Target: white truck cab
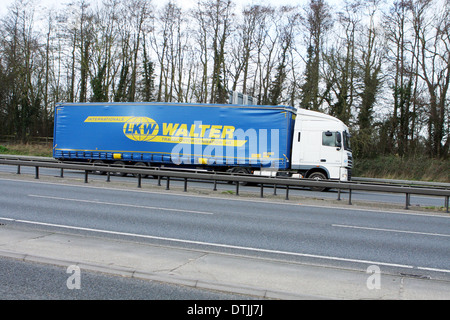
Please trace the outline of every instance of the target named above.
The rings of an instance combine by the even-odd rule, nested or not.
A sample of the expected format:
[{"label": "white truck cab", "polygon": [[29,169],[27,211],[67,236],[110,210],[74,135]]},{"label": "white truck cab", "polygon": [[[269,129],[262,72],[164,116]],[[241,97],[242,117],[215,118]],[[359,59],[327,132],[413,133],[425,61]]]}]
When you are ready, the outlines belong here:
[{"label": "white truck cab", "polygon": [[321,113],[303,109],[298,109],[295,123],[292,147],[291,166],[291,170],[297,171],[306,178],[319,179],[327,179],[345,181],[351,180],[352,160],[353,160],[350,145],[350,137],[348,127],[340,120],[331,116]]}]

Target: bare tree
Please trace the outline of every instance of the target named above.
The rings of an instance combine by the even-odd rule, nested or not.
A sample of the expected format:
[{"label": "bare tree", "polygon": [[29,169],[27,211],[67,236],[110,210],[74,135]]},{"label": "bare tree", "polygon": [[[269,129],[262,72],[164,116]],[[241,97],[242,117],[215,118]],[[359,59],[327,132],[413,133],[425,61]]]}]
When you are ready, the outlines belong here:
[{"label": "bare tree", "polygon": [[280,33],[279,42],[280,50],[278,60],[277,72],[270,88],[269,101],[271,105],[277,105],[287,101],[283,97],[283,93],[285,90],[285,81],[287,77],[287,68],[289,64],[289,60],[292,56],[292,51],[295,41],[297,28],[300,18],[297,7],[288,6],[279,8],[284,19],[279,19],[282,21],[279,27],[279,35]]},{"label": "bare tree", "polygon": [[198,59],[201,66],[201,74],[199,83],[195,84],[195,93],[196,101],[199,102],[206,103],[208,95],[208,71],[209,53],[208,55],[209,48],[208,21],[208,17],[206,13],[206,5],[198,1],[197,8],[192,11],[192,16],[194,20],[197,24],[197,28],[198,29],[194,30],[195,36]]},{"label": "bare tree", "polygon": [[414,54],[418,64],[418,71],[417,75],[425,84],[429,95],[428,99],[429,109],[428,127],[429,155],[435,157],[448,156],[449,144],[449,139],[444,145],[445,133],[445,128],[446,112],[448,115],[448,99],[447,95],[450,83],[450,1],[446,0],[443,7],[435,8],[432,0],[418,0],[413,2],[413,21],[415,34],[418,39],[418,51]]},{"label": "bare tree", "polygon": [[324,60],[324,66],[323,71],[326,88],[323,96],[329,107],[329,114],[338,118],[348,125],[349,125],[352,118],[352,110],[356,96],[356,79],[357,75],[356,64],[356,40],[358,29],[362,20],[361,13],[362,4],[360,0],[354,1],[346,1],[342,12],[338,12],[338,19],[339,27],[334,37],[337,41],[323,54]]},{"label": "bare tree", "polygon": [[360,128],[371,128],[373,117],[373,110],[375,103],[376,97],[379,91],[381,82],[381,69],[383,58],[384,50],[381,44],[377,42],[380,37],[374,22],[375,14],[377,13],[380,0],[372,0],[368,2],[368,9],[369,25],[366,32],[366,42],[361,47],[361,59],[359,66],[362,72],[362,77],[363,87],[360,93],[361,101],[358,117],[358,124]]},{"label": "bare tree", "polygon": [[95,29],[92,48],[92,61],[90,74],[91,78],[92,94],[91,101],[109,101],[112,90],[113,92],[114,81],[119,69],[119,62],[120,48],[114,44],[119,40],[119,30],[120,0],[103,0],[101,8],[98,8],[94,13]]},{"label": "bare tree", "polygon": [[333,22],[328,4],[323,0],[310,0],[308,5],[305,9],[303,20],[303,22],[306,32],[307,57],[305,75],[305,80],[302,86],[302,97],[301,106],[308,109],[319,110],[322,100],[319,93],[320,63],[323,45],[323,40],[327,31],[331,28]]},{"label": "bare tree", "polygon": [[406,153],[408,148],[410,133],[415,128],[410,128],[410,120],[412,120],[413,114],[410,109],[412,98],[412,91],[414,78],[412,71],[413,65],[408,65],[408,60],[407,54],[409,45],[407,40],[408,34],[408,26],[409,14],[411,11],[412,1],[402,0],[394,3],[386,17],[385,30],[386,28],[387,39],[391,45],[389,46],[394,64],[395,72],[393,76],[393,86],[392,86],[394,102],[394,108],[391,121],[392,127],[389,135],[390,139],[386,142],[392,151],[394,147],[394,140],[398,140],[398,154],[403,157]]},{"label": "bare tree", "polygon": [[2,108],[2,113],[7,115],[5,121],[2,125],[19,140],[26,142],[30,136],[38,134],[41,130],[41,122],[39,118],[39,114],[44,91],[43,84],[45,80],[42,70],[45,70],[45,60],[39,49],[39,39],[34,29],[34,24],[35,8],[30,2],[21,0],[16,0],[9,9],[8,18],[3,21],[2,39],[1,43],[2,47],[1,58],[3,79],[7,81],[2,84],[8,91],[3,92],[2,103],[6,103]]}]

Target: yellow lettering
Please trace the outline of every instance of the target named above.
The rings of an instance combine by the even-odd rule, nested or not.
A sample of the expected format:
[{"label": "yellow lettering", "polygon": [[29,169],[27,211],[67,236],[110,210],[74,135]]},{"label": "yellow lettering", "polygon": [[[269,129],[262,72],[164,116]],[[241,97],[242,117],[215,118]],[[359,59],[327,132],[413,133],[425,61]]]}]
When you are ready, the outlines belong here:
[{"label": "yellow lettering", "polygon": [[181,124],[175,135],[178,136],[188,136],[188,134],[187,125],[185,124]]},{"label": "yellow lettering", "polygon": [[233,136],[235,129],[235,127],[231,126],[224,126],[222,134],[222,138],[227,138],[231,139],[235,138]]},{"label": "yellow lettering", "polygon": [[204,137],[205,133],[205,132],[209,127],[210,129],[210,125],[200,125],[201,129],[201,132],[200,137]]},{"label": "yellow lettering", "polygon": [[179,125],[180,124],[175,124],[171,123],[167,124],[168,123],[163,123],[163,135],[170,135],[170,136],[174,135],[174,134],[177,129]]},{"label": "yellow lettering", "polygon": [[[195,138],[225,139],[234,139],[235,126],[208,125],[200,125],[192,124],[188,128],[188,124],[172,123],[163,123],[163,135],[168,136],[181,136]],[[128,126],[127,131],[133,132],[133,125],[131,122]],[[140,126],[141,133],[149,128]],[[205,136],[208,129],[210,130],[209,134],[206,138]]]},{"label": "yellow lettering", "polygon": [[189,136],[191,137],[198,137],[198,133],[195,132],[195,123],[193,126],[192,124],[190,129]]},{"label": "yellow lettering", "polygon": [[221,132],[222,126],[216,125],[212,125],[211,128],[209,136],[211,138],[221,138]]}]

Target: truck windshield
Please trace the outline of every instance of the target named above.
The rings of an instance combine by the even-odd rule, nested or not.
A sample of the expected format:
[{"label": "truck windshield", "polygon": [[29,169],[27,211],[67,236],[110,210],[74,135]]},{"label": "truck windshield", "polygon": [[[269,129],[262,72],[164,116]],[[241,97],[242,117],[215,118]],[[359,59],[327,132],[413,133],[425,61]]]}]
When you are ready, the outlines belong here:
[{"label": "truck windshield", "polygon": [[350,136],[350,134],[346,131],[344,131],[343,134],[344,149],[350,151],[351,151]]}]

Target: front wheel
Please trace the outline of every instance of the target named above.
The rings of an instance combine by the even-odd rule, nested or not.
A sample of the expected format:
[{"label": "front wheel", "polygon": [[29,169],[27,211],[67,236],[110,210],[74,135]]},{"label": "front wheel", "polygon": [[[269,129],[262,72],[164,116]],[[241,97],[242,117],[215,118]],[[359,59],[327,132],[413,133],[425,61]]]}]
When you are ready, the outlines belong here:
[{"label": "front wheel", "polygon": [[[326,175],[320,172],[315,172],[308,176],[309,179],[317,180],[318,181],[323,180],[327,180]],[[322,187],[311,187],[310,189],[313,191],[321,192],[330,190],[328,189],[330,188]]]}]

